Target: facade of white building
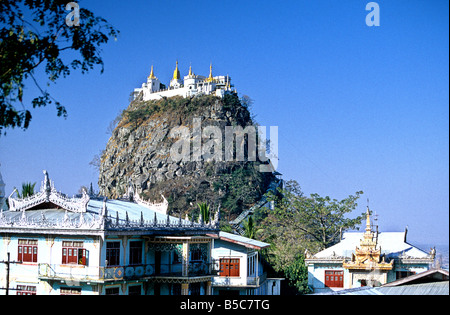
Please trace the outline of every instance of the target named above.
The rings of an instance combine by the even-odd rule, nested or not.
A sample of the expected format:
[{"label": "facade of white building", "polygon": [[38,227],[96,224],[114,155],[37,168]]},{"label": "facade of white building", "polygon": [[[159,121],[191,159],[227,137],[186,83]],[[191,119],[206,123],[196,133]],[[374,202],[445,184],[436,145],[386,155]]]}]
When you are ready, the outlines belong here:
[{"label": "facade of white building", "polygon": [[[85,193],[79,198],[69,198],[56,191],[46,171],[45,177],[39,192],[25,199],[9,198],[9,210],[0,212],[0,261],[7,261],[9,255],[11,263],[8,274],[6,264],[0,264],[0,288],[10,287],[10,294],[67,295],[120,295],[211,294],[211,282],[215,271],[211,258],[212,238],[206,234],[218,234],[218,215],[207,224],[203,222],[194,222],[166,215],[167,205],[120,200],[92,199]],[[0,294],[5,294],[5,290],[0,290]]]},{"label": "facade of white building", "polygon": [[280,278],[269,278],[260,257],[259,250],[267,248],[270,244],[251,239],[238,235],[220,231],[218,235],[214,239],[214,243],[212,253],[212,257],[216,264],[219,271],[217,275],[213,277],[212,286],[213,289],[212,294],[217,295],[280,295]]},{"label": "facade of white building", "polygon": [[180,96],[185,97],[191,97],[197,95],[215,95],[222,98],[225,94],[232,92],[231,78],[228,76],[212,76],[212,64],[210,67],[210,73],[208,77],[197,75],[192,72],[192,67],[190,67],[188,75],[182,80],[181,77],[177,62],[172,78],[168,87],[161,83],[159,79],[155,76],[154,71],[152,66],[150,75],[148,77],[146,82],[142,84],[141,88],[136,88],[133,93],[134,99],[138,98],[142,94],[142,101],[157,100],[166,97]]},{"label": "facade of white building", "polygon": [[[45,170],[45,177],[39,192],[25,199],[9,197],[9,210],[0,210],[0,262],[10,261],[9,270],[4,262],[0,264],[0,295],[5,294],[8,286],[8,294],[22,295],[213,295],[213,282],[219,285],[221,262],[225,264],[223,250],[234,255],[227,258],[239,259],[241,268],[239,275],[241,282],[253,289],[261,287],[263,270],[257,264],[256,246],[251,252],[234,249],[235,242],[220,238],[219,225],[219,210],[206,224],[201,217],[196,222],[167,215],[167,202],[164,198],[162,203],[144,202],[137,194],[128,193],[132,200],[111,200],[89,197],[85,191],[80,198],[68,198],[56,190]],[[251,244],[255,241],[240,237],[242,244]],[[253,272],[248,271],[249,258]],[[242,291],[241,294],[249,294],[254,291]],[[260,247],[266,243],[255,243]]]}]

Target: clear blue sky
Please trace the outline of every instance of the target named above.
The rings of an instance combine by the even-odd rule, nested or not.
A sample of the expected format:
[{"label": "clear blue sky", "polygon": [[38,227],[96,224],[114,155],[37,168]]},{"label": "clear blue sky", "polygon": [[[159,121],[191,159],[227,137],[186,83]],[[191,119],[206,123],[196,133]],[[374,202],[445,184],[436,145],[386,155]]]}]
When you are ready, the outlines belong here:
[{"label": "clear blue sky", "polygon": [[[360,190],[364,191],[358,210],[363,213],[369,197],[371,209],[379,214],[379,226],[382,231],[402,231],[408,224],[410,241],[423,243],[448,244],[449,230],[449,4],[447,0],[413,0],[379,1],[381,24],[378,28],[365,25],[367,0],[225,1],[136,0],[124,1],[97,1],[79,0],[78,4],[102,16],[122,32],[120,37],[103,48],[105,71],[102,75],[98,69],[85,76],[77,73],[50,86],[48,91],[68,109],[68,119],[57,118],[53,107],[32,111],[33,119],[28,131],[12,130],[0,138],[0,168],[8,193],[25,181],[40,182],[43,178],[42,170],[47,169],[58,190],[71,195],[76,193],[81,185],[97,184],[98,175],[88,162],[106,146],[109,136],[105,133],[109,123],[127,106],[130,92],[144,82],[153,63],[158,78],[168,84],[177,58],[183,76],[191,63],[195,74],[207,75],[212,61],[214,74],[230,75],[240,95],[249,95],[254,101],[253,111],[262,126],[279,126],[279,169],[285,179],[296,179],[306,194],[315,193],[341,199]],[[30,98],[36,90],[30,84],[24,96]]]}]

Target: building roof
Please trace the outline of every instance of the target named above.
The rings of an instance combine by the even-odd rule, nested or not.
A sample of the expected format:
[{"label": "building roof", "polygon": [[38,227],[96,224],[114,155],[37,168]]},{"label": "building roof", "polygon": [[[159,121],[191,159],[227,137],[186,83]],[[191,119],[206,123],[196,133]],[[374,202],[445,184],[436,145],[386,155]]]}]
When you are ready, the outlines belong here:
[{"label": "building roof", "polygon": [[[428,253],[406,242],[406,232],[378,232],[378,246],[381,247],[381,253],[386,255],[387,258],[395,258],[402,255],[417,258],[428,258]],[[347,232],[343,234],[342,240],[338,243],[314,255],[315,258],[340,257],[351,257],[356,247],[360,245],[360,241],[363,237],[363,232]]]},{"label": "building roof", "polygon": [[384,286],[380,287],[365,287],[355,288],[337,291],[331,291],[322,293],[318,293],[314,295],[449,295],[449,281],[442,281],[438,282],[423,283],[410,285],[402,285],[391,287]]},{"label": "building roof", "polygon": [[46,171],[44,171],[45,177],[44,181],[39,192],[25,199],[9,198],[11,208],[7,211],[0,211],[0,230],[9,231],[24,229],[33,233],[42,232],[43,228],[49,232],[57,232],[72,233],[76,230],[89,230],[99,233],[107,230],[116,233],[122,231],[138,230],[142,233],[166,232],[175,233],[202,233],[218,231],[218,212],[210,222],[183,220],[181,217],[174,217],[167,214],[167,200],[160,204],[147,202],[142,200],[135,194],[135,202],[123,200],[112,200],[90,197],[84,191],[81,198],[68,198],[63,194],[57,192]]},{"label": "building roof", "polygon": [[235,234],[220,231],[218,236],[215,237],[217,238],[224,241],[233,243],[244,246],[244,247],[259,250],[270,246],[270,244],[252,239],[242,236]]},{"label": "building roof", "polygon": [[430,270],[406,277],[383,285],[385,287],[391,287],[403,285],[408,285],[421,283],[425,283],[441,281],[449,281],[449,271],[441,269],[430,269]]}]

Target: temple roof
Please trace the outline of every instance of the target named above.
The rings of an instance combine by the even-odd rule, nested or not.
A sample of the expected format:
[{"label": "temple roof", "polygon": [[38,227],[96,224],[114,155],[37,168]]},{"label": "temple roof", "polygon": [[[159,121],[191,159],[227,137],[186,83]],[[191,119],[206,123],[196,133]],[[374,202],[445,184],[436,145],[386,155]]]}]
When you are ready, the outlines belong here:
[{"label": "temple roof", "polygon": [[[406,232],[378,232],[378,247],[381,247],[381,254],[385,254],[387,258],[395,258],[402,255],[405,255],[416,258],[428,258],[428,253],[406,242]],[[360,246],[360,240],[364,238],[364,233],[358,232],[347,232],[343,234],[342,241],[314,255],[315,258],[340,257],[351,257],[354,252],[356,247]]]},{"label": "temple roof", "polygon": [[81,197],[67,198],[64,194],[57,192],[46,171],[44,171],[45,178],[38,193],[24,199],[9,197],[10,210],[6,211],[0,210],[0,230],[12,230],[16,229],[39,230],[46,229],[50,231],[58,230],[85,229],[98,231],[113,230],[136,230],[149,232],[154,230],[181,231],[217,231],[219,216],[218,210],[208,224],[199,219],[195,222],[167,215],[167,200],[163,197],[163,203],[153,203],[142,200],[137,193],[131,190],[133,201],[125,200],[110,200],[89,196],[84,190]]}]

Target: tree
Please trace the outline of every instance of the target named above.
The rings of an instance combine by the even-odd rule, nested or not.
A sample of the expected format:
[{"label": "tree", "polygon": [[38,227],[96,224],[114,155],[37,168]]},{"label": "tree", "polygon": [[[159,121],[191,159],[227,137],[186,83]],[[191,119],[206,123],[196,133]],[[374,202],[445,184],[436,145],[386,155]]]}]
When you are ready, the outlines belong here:
[{"label": "tree", "polygon": [[210,214],[209,205],[206,203],[199,203],[198,205],[200,212],[201,215],[204,223],[208,223],[210,218]]},{"label": "tree", "polygon": [[270,194],[267,199],[275,201],[275,210],[266,210],[261,220],[259,238],[272,244],[266,254],[268,260],[276,271],[284,270],[294,263],[299,255],[303,255],[306,250],[315,253],[334,244],[339,240],[339,236],[342,231],[356,228],[364,218],[364,213],[352,219],[346,216],[357,208],[356,201],[363,192],[361,191],[340,201],[327,197],[322,197],[317,194],[312,194],[308,197],[304,195],[296,181],[288,181],[285,189],[279,191],[279,195]]},{"label": "tree", "polygon": [[[34,75],[36,69],[42,65],[49,81],[45,84],[53,83],[59,78],[68,76],[72,70],[80,69],[83,74],[99,65],[103,68],[103,62],[100,56],[100,46],[108,42],[110,37],[115,37],[120,33],[110,25],[103,18],[96,16],[89,10],[80,7],[79,14],[80,21],[79,26],[67,24],[65,19],[71,12],[66,10],[67,0],[1,0],[0,6],[0,135],[8,128],[17,128],[28,129],[32,116],[30,110],[23,101],[25,83],[29,78],[36,85],[40,93],[31,100],[31,108],[43,107],[53,103],[56,108],[58,117],[67,117],[67,112],[64,106],[52,97]],[[79,56],[71,52],[78,52]]]},{"label": "tree", "polygon": [[22,188],[21,193],[17,190],[18,199],[19,198],[24,199],[35,194],[34,190],[36,183],[26,182],[28,183],[22,183]]},{"label": "tree", "polygon": [[304,255],[298,255],[295,259],[293,263],[286,267],[284,273],[288,281],[289,286],[294,287],[299,294],[307,294],[311,292],[308,286],[308,270],[304,260]]}]

